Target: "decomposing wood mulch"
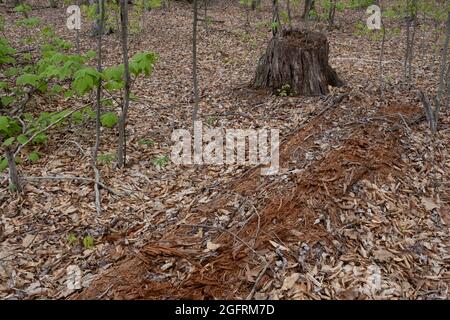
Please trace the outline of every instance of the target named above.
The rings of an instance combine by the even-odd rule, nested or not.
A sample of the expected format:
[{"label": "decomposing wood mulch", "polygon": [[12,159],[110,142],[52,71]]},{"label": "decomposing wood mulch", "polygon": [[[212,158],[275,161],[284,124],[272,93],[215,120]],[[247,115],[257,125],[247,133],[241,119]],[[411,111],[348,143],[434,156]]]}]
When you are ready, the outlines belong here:
[{"label": "decomposing wood mulch", "polygon": [[[234,181],[232,188],[225,187],[216,198],[193,209],[156,242],[150,243],[130,258],[94,282],[75,298],[86,299],[100,297],[119,299],[243,299],[248,298],[267,299],[405,298],[446,297],[448,287],[437,280],[448,280],[448,226],[432,216],[434,211],[442,220],[447,212],[438,205],[439,200],[412,194],[413,188],[420,188],[408,173],[413,167],[402,155],[409,154],[406,143],[410,138],[408,130],[424,121],[420,108],[408,106],[388,106],[378,109],[356,106],[357,96],[349,95],[344,104],[327,106],[287,139],[281,150],[284,173],[276,178],[260,178],[257,168]],[[374,276],[379,276],[379,287],[375,287]]]},{"label": "decomposing wood mulch", "polygon": [[[136,81],[133,91],[137,97],[131,104],[128,126],[128,166],[120,171],[107,162],[99,165],[103,182],[118,194],[101,189],[103,214],[96,215],[92,183],[72,180],[42,180],[26,183],[24,195],[17,197],[9,192],[6,173],[0,173],[0,298],[5,299],[112,299],[167,299],[172,298],[221,299],[449,299],[450,157],[450,118],[448,110],[443,112],[438,135],[431,137],[416,93],[401,82],[404,34],[387,34],[383,67],[385,86],[383,96],[379,92],[379,42],[354,33],[354,22],[364,19],[364,11],[350,11],[337,16],[337,29],[327,33],[330,49],[330,64],[347,85],[341,88],[332,88],[326,97],[279,97],[250,89],[258,62],[270,38],[270,27],[260,22],[271,20],[269,3],[250,17],[250,27],[246,27],[244,11],[233,1],[220,1],[209,8],[209,16],[224,23],[199,26],[199,74],[201,97],[199,117],[205,125],[228,128],[280,128],[282,170],[275,176],[260,176],[260,169],[237,166],[154,166],[153,159],[170,155],[172,129],[190,128],[193,102],[191,84],[191,6],[186,3],[175,3],[167,12],[161,9],[145,12],[143,31],[130,34],[130,54],[147,49],[157,52],[159,57],[152,77]],[[62,175],[92,177],[89,153],[94,143],[92,123],[51,131],[49,143],[38,150],[43,156],[39,162],[19,166],[22,175],[36,177]],[[432,30],[417,30],[417,56],[413,63],[415,87],[433,94],[438,59],[430,41]],[[73,41],[75,35],[66,29],[66,10],[62,8],[33,10],[32,14],[53,26],[62,38]],[[119,35],[105,37],[105,59],[107,66],[121,61]],[[68,102],[38,97],[31,102],[31,111],[56,110],[71,107]],[[103,129],[101,154],[114,154],[117,142],[117,129]],[[15,24],[20,14],[7,13],[5,33],[20,49],[20,31]],[[66,285],[68,266],[81,268],[83,290],[69,290]],[[95,48],[95,39],[89,37],[89,28],[82,28],[82,51]],[[86,249],[80,241],[85,235],[94,238],[94,247]],[[317,21],[311,28],[324,31],[326,26]],[[301,8],[293,8],[293,17],[298,22]],[[154,145],[140,144],[142,139],[154,141]],[[76,238],[75,244],[68,241],[69,235]],[[87,101],[74,101],[75,107]],[[386,20],[387,27],[396,25]]]}]

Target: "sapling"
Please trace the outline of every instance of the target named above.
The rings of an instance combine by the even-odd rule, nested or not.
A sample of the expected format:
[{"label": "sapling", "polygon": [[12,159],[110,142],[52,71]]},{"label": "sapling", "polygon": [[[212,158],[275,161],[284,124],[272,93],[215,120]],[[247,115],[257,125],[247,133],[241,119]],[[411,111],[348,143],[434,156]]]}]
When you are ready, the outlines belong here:
[{"label": "sapling", "polygon": [[[4,153],[0,158],[0,170],[9,169],[9,179],[12,190],[22,191],[22,186],[17,163],[26,158],[31,162],[38,161],[39,157],[45,155],[40,146],[46,144],[49,138],[47,132],[51,129],[72,122],[80,124],[86,119],[90,120],[98,115],[91,108],[92,102],[80,106],[80,98],[90,96],[95,89],[102,88],[111,98],[101,100],[100,104],[106,105],[106,100],[113,106],[112,101],[118,101],[117,105],[122,104],[116,98],[115,94],[121,93],[124,87],[124,64],[97,70],[92,67],[92,59],[98,55],[91,51],[82,56],[78,54],[70,54],[71,44],[58,38],[49,27],[43,27],[41,36],[36,37],[34,53],[30,60],[29,52],[14,49],[4,37],[0,38],[0,66],[3,71],[0,77],[0,144]],[[134,80],[141,75],[150,75],[156,58],[155,54],[148,52],[141,52],[133,56],[129,62],[129,68]],[[34,100],[38,96],[44,96],[53,100],[72,100],[71,104],[79,106],[71,109],[54,111],[46,110],[39,112],[29,109],[29,102]],[[99,116],[101,125],[107,127],[113,127],[117,121],[117,114],[109,112]],[[96,185],[103,185],[96,180]]]}]

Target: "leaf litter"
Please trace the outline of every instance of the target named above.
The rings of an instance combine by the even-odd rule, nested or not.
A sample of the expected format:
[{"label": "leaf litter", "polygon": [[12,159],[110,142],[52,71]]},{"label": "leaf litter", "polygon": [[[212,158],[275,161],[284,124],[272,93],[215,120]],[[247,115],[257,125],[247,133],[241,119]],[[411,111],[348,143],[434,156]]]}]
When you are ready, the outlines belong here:
[{"label": "leaf litter", "polygon": [[[449,299],[449,258],[450,161],[448,156],[450,137],[448,113],[442,117],[441,129],[436,139],[431,139],[416,95],[399,91],[395,84],[388,87],[382,100],[377,91],[377,64],[369,61],[378,48],[376,43],[347,31],[351,26],[343,19],[341,29],[332,31],[329,36],[331,52],[330,61],[348,85],[323,98],[276,97],[247,88],[270,34],[262,32],[246,36],[240,8],[223,4],[210,7],[210,14],[226,22],[199,31],[199,62],[202,93],[201,118],[205,124],[213,116],[217,127],[248,128],[272,127],[281,129],[281,174],[262,178],[258,168],[230,167],[178,167],[172,164],[157,169],[152,162],[157,157],[170,154],[170,135],[174,128],[189,128],[192,105],[190,70],[190,6],[176,3],[164,16],[157,11],[148,12],[151,36],[135,35],[131,43],[132,52],[144,47],[159,53],[160,60],[151,79],[138,81],[135,90],[139,95],[131,107],[129,126],[129,166],[120,172],[107,165],[101,166],[102,178],[110,188],[130,192],[125,196],[102,191],[103,215],[96,216],[92,184],[79,181],[44,181],[26,184],[26,194],[17,198],[9,197],[5,180],[0,193],[0,297],[7,299],[62,298],[81,299],[188,299],[246,299]],[[93,144],[91,129],[81,127],[60,134],[47,145],[48,155],[38,163],[21,168],[26,176],[66,175],[91,176],[89,162],[85,155]],[[45,9],[36,12],[42,19],[53,22],[62,36],[73,38],[65,28],[64,9]],[[67,266],[76,265],[82,270],[82,290],[67,290]],[[107,38],[107,61],[120,61],[119,40],[114,35]],[[436,86],[431,73],[420,64],[427,59],[416,59],[415,68],[431,76],[420,76],[419,87]],[[386,42],[386,56],[401,61],[398,38]],[[103,153],[114,153],[115,136],[103,131]],[[401,64],[386,63],[385,73],[400,74]],[[83,238],[89,236],[95,240],[92,249],[83,248]],[[94,44],[85,31],[81,45],[86,49]],[[344,59],[357,53],[362,58],[353,64]],[[139,144],[142,139],[154,140],[153,146]],[[270,16],[269,8],[263,8],[262,15]],[[14,26],[8,26],[5,32],[13,32]]]}]

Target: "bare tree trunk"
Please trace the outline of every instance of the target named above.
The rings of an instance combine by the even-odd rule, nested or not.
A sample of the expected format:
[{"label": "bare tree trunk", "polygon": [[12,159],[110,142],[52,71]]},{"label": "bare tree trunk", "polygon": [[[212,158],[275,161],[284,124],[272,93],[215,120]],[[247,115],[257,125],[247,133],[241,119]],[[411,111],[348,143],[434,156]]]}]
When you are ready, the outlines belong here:
[{"label": "bare tree trunk", "polygon": [[204,0],[203,2],[204,8],[204,23],[206,31],[208,29],[208,25],[207,10],[208,0]]},{"label": "bare tree trunk", "polygon": [[426,94],[421,90],[419,92],[421,101],[423,106],[425,110],[426,118],[429,124],[432,133],[434,134],[436,131],[437,125],[434,113],[432,109],[432,106]]},{"label": "bare tree trunk", "polygon": [[305,0],[304,12],[302,16],[302,19],[305,21],[309,20],[309,15],[310,11],[314,8],[314,0]]},{"label": "bare tree trunk", "polygon": [[252,0],[251,6],[253,11],[254,10],[260,5],[261,0]]},{"label": "bare tree trunk", "polygon": [[436,105],[434,113],[436,124],[437,125],[439,117],[440,110],[442,102],[442,96],[444,91],[445,81],[445,74],[447,62],[448,49],[449,45],[450,31],[450,11],[448,11],[448,14],[446,26],[446,34],[443,51],[441,61],[440,70],[439,85],[437,93],[436,101]]},{"label": "bare tree trunk", "polygon": [[[381,45],[379,62],[380,82],[380,95],[383,96],[384,92],[384,80],[383,67],[384,53],[385,45],[386,31],[384,26],[384,22],[383,18],[381,18],[381,22],[382,32],[383,33]],[[379,3],[378,4],[381,8],[381,3]]]},{"label": "bare tree trunk", "polygon": [[[80,33],[78,28],[75,29],[76,33],[76,46],[77,54],[80,55],[81,55],[81,51],[80,38]],[[81,2],[80,0],[77,0],[77,5],[80,6]]]},{"label": "bare tree trunk", "polygon": [[291,11],[290,0],[287,0],[286,3],[287,8],[288,20],[289,27],[292,28],[292,16]]},{"label": "bare tree trunk", "polygon": [[[101,212],[101,203],[99,185],[100,180],[100,176],[99,171],[97,167],[97,163],[98,153],[100,145],[100,125],[101,109],[102,87],[102,81],[100,77],[97,88],[96,97],[96,125],[95,130],[96,134],[95,139],[95,144],[92,156],[92,166],[94,171],[96,184],[94,185],[95,193],[95,204],[97,213],[100,214]],[[102,71],[102,43],[103,31],[105,16],[105,11],[104,0],[98,0],[98,9],[100,14],[98,23],[97,46],[97,71],[101,73]]]},{"label": "bare tree trunk", "polygon": [[330,30],[333,28],[334,24],[335,15],[336,7],[336,0],[329,0],[330,2],[330,6],[328,14],[328,29]]},{"label": "bare tree trunk", "polygon": [[413,23],[411,39],[410,51],[409,55],[408,70],[408,82],[410,82],[412,77],[412,63],[414,55],[414,50],[415,38],[417,27],[417,14],[414,15]]},{"label": "bare tree trunk", "polygon": [[6,147],[5,154],[8,164],[9,172],[9,176],[10,186],[15,189],[18,193],[22,191],[22,186],[20,181],[14,156],[14,151],[12,150],[8,147]]},{"label": "bare tree trunk", "polygon": [[249,31],[250,27],[249,12],[250,10],[248,6],[245,6],[246,16],[246,20],[245,27],[247,34]]},{"label": "bare tree trunk", "polygon": [[119,135],[118,158],[118,167],[123,167],[126,163],[126,131],[125,131],[127,115],[128,111],[130,94],[130,73],[129,69],[128,48],[128,4],[127,0],[120,0],[121,31],[121,37],[122,49],[123,57],[125,82],[123,104],[122,108],[122,112],[119,121]]},{"label": "bare tree trunk", "polygon": [[279,30],[281,30],[281,22],[279,14],[278,0],[273,0],[272,3],[272,9],[273,13],[272,18],[272,22],[273,26],[272,27],[272,31],[273,37],[278,37],[279,33]]},{"label": "bare tree trunk", "polygon": [[81,51],[80,38],[80,33],[78,29],[74,30],[76,31],[76,50],[78,55],[81,55]]},{"label": "bare tree trunk", "polygon": [[198,0],[194,0],[193,3],[193,46],[192,50],[193,58],[192,62],[193,64],[193,78],[194,100],[194,108],[192,118],[194,124],[196,120],[199,106],[199,92],[198,88],[197,69],[197,34],[198,12]]},{"label": "bare tree trunk", "polygon": [[[102,86],[102,80],[100,79],[97,87],[96,98],[96,136],[94,149],[93,154],[93,162],[95,165],[97,159],[100,142],[100,124],[101,108]],[[98,27],[97,44],[97,71],[102,73],[102,44],[104,13],[104,0],[99,0],[99,10],[100,14]]]},{"label": "bare tree trunk", "polygon": [[413,52],[415,37],[417,22],[417,0],[407,0],[407,9],[408,15],[406,19],[407,24],[406,37],[407,37],[406,42],[406,46],[404,66],[404,77],[408,85],[410,84],[412,73],[412,68]]},{"label": "bare tree trunk", "polygon": [[432,62],[433,66],[436,60],[437,52],[438,48],[437,44],[439,40],[440,35],[439,24],[439,20],[436,18],[434,18],[434,38],[432,41],[432,45],[434,45],[433,54],[433,60]]},{"label": "bare tree trunk", "polygon": [[447,83],[447,94],[445,106],[446,113],[448,114],[448,108],[450,101],[450,63],[448,66],[446,79]]},{"label": "bare tree trunk", "polygon": [[145,12],[148,10],[150,10],[150,8],[151,7],[147,6],[146,0],[141,0],[142,11],[141,14],[141,28],[142,32],[144,30],[145,20]]}]

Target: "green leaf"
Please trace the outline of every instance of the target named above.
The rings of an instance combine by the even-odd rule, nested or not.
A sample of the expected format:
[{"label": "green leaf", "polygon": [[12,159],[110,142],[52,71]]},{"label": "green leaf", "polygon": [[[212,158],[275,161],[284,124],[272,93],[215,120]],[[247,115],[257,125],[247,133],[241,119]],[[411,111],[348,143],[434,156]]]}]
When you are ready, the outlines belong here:
[{"label": "green leaf", "polygon": [[9,118],[6,116],[0,116],[0,131],[6,131],[8,128],[9,122]]},{"label": "green leaf", "polygon": [[9,56],[1,56],[0,54],[0,64],[12,64],[16,62],[17,61],[13,58]]},{"label": "green leaf", "polygon": [[14,102],[16,100],[13,97],[9,96],[5,96],[1,98],[1,101],[2,105],[7,106]]},{"label": "green leaf", "polygon": [[41,133],[37,135],[32,141],[34,144],[38,144],[45,143],[47,140],[47,136],[43,133]]},{"label": "green leaf", "polygon": [[83,238],[83,246],[86,248],[84,249],[89,249],[93,248],[94,244],[94,240],[92,236],[87,236]]},{"label": "green leaf", "polygon": [[37,75],[27,73],[17,78],[16,83],[18,85],[30,85],[34,87],[37,87],[39,78]]},{"label": "green leaf", "polygon": [[83,112],[87,114],[89,118],[94,119],[96,118],[96,113],[91,107],[87,107],[85,108],[84,108]]},{"label": "green leaf", "polygon": [[14,143],[15,139],[15,137],[11,137],[7,139],[3,142],[3,146],[7,146],[6,147],[10,146]]},{"label": "green leaf", "polygon": [[78,243],[78,239],[76,235],[72,233],[70,233],[67,238],[67,243],[68,241],[69,246],[73,246]]},{"label": "green leaf", "polygon": [[63,89],[62,86],[58,85],[54,85],[51,89],[51,92],[57,94],[61,92],[62,92]]},{"label": "green leaf", "polygon": [[166,156],[161,156],[153,160],[153,164],[157,167],[165,167],[169,162],[169,158]]},{"label": "green leaf", "polygon": [[111,81],[109,81],[105,83],[105,89],[112,91],[116,90],[120,90],[120,89],[124,88],[125,83],[121,81],[122,82]]},{"label": "green leaf", "polygon": [[21,144],[25,144],[28,140],[27,136],[23,134],[22,134],[17,137],[17,141]]},{"label": "green leaf", "polygon": [[79,124],[83,122],[83,115],[81,111],[78,111],[74,112],[71,116],[72,120],[75,124]]},{"label": "green leaf", "polygon": [[140,139],[138,142],[139,145],[153,146],[155,143],[154,141],[150,139],[151,140],[144,139]]},{"label": "green leaf", "polygon": [[7,89],[8,88],[8,84],[5,82],[0,81],[0,89]]},{"label": "green leaf", "polygon": [[17,133],[21,131],[21,126],[15,121],[11,119],[6,116],[0,116],[0,133],[7,137],[11,137]]},{"label": "green leaf", "polygon": [[26,113],[23,115],[23,119],[28,122],[34,122],[34,118],[30,113]]},{"label": "green leaf", "polygon": [[160,0],[147,0],[147,8],[154,9],[154,8],[158,8],[162,6],[162,1]]},{"label": "green leaf", "polygon": [[108,164],[112,163],[116,158],[116,154],[114,153],[110,154],[102,154],[97,156],[97,160],[98,162],[102,162]]},{"label": "green leaf", "polygon": [[14,13],[15,12],[22,13],[30,12],[32,9],[30,5],[26,4],[21,4],[13,8]]},{"label": "green leaf", "polygon": [[63,118],[67,116],[67,114],[71,111],[67,110],[62,110],[64,111],[56,112],[51,114],[50,121],[51,123],[55,123],[59,121]]},{"label": "green leaf", "polygon": [[121,66],[106,68],[103,72],[104,78],[106,81],[113,80],[118,82],[122,81],[124,72],[124,67],[123,65],[119,65]]},{"label": "green leaf", "polygon": [[74,74],[74,80],[72,84],[72,85],[75,90],[79,95],[83,95],[87,92],[91,90],[95,85],[97,85],[101,75],[98,71],[93,68],[85,68],[78,71]]},{"label": "green leaf", "polygon": [[102,99],[102,105],[107,106],[113,106],[113,100],[111,99]]},{"label": "green leaf", "polygon": [[100,120],[101,120],[102,127],[103,126],[109,128],[110,128],[114,127],[117,123],[118,121],[118,117],[116,113],[114,112],[109,112],[102,115]]},{"label": "green leaf", "polygon": [[35,162],[39,160],[40,158],[40,156],[38,152],[32,152],[28,155],[28,159],[32,162]]},{"label": "green leaf", "polygon": [[64,94],[64,98],[67,99],[68,99],[72,98],[74,94],[73,90],[67,90]]},{"label": "green leaf", "polygon": [[6,158],[4,158],[0,157],[0,172],[4,171],[7,167],[8,169],[8,163]]},{"label": "green leaf", "polygon": [[75,79],[73,83],[73,87],[79,95],[83,95],[87,92],[91,90],[94,86],[94,82],[92,78],[90,77],[78,77],[80,78],[75,78]]},{"label": "green leaf", "polygon": [[30,18],[27,18],[17,21],[16,25],[23,26],[31,28],[31,27],[35,27],[41,22],[40,19],[34,17]]},{"label": "green leaf", "polygon": [[97,56],[97,53],[95,52],[96,51],[90,50],[86,53],[86,57],[89,59],[91,59]]},{"label": "green leaf", "polygon": [[157,55],[155,53],[151,52],[142,52],[136,54],[131,58],[129,66],[130,67],[130,71],[133,75],[137,76],[142,73],[143,73],[147,76],[149,76],[153,70],[153,66],[157,59]]},{"label": "green leaf", "polygon": [[36,88],[42,93],[43,93],[47,92],[48,86],[48,84],[44,82],[41,83],[40,82]]},{"label": "green leaf", "polygon": [[[19,69],[15,67],[12,67],[5,70],[5,76],[10,77],[18,75],[20,73],[20,69]],[[1,56],[0,58],[0,64],[2,63]]]},{"label": "green leaf", "polygon": [[[54,65],[48,65],[46,69],[41,73],[41,76],[47,78],[51,78],[57,76],[61,73],[61,68],[58,68]],[[45,61],[45,63],[48,63],[48,61]],[[42,63],[44,63],[43,61]]]}]

